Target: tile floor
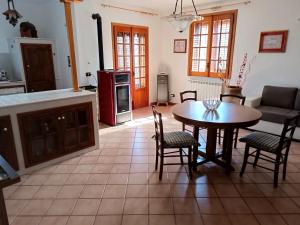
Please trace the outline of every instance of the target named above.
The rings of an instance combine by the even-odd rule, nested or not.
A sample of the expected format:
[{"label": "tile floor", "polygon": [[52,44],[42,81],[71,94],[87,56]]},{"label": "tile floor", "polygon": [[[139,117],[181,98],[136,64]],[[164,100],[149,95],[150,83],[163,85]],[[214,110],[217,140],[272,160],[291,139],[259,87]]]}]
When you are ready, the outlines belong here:
[{"label": "tile floor", "polygon": [[[227,176],[220,167],[209,163],[198,168],[198,172],[193,181],[188,179],[186,168],[181,166],[166,166],[162,182],[158,181],[158,174],[154,169],[154,142],[150,137],[154,134],[150,108],[135,111],[135,121],[119,127],[100,129],[100,149],[43,169],[22,177],[22,182],[4,190],[10,223],[14,225],[173,225],[259,225],[300,225],[300,143],[293,143],[290,154],[287,180],[274,189],[272,185],[272,174],[248,166],[245,174],[241,179],[238,173],[241,167],[243,152],[243,145],[239,144],[239,148],[233,151],[233,165],[237,171]],[[159,107],[164,114],[165,131],[181,130],[181,124],[171,118],[171,107]],[[201,132],[201,145],[205,147],[205,133]],[[245,135],[248,131],[241,131],[240,135]]]}]

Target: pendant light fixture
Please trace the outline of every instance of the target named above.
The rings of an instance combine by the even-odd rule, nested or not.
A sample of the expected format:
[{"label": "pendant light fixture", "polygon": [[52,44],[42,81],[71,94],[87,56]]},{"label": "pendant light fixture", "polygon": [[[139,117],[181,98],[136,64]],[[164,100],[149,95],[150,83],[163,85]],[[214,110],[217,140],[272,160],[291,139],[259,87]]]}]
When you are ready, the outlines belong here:
[{"label": "pendant light fixture", "polygon": [[5,14],[7,21],[8,19],[9,23],[13,25],[14,27],[18,23],[18,19],[22,18],[21,14],[15,9],[14,2],[13,0],[7,0],[8,4],[8,10],[3,13],[4,16]]},{"label": "pendant light fixture", "polygon": [[[194,1],[195,0],[191,0],[192,2],[195,14],[188,14],[183,12],[183,0],[177,0],[176,0],[175,7],[175,8],[172,14],[166,17],[167,21],[179,32],[181,33],[185,31],[191,22],[197,20],[201,20],[204,18],[198,14]],[[179,1],[180,1],[180,12],[177,12],[178,5]]]}]

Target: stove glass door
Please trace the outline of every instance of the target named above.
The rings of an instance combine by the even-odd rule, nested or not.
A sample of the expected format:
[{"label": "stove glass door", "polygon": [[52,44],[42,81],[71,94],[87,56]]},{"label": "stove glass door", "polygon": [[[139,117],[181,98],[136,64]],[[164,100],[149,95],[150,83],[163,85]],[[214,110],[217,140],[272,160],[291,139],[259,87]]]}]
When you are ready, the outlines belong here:
[{"label": "stove glass door", "polygon": [[116,104],[117,114],[126,112],[130,111],[130,85],[119,85],[121,86],[116,86]]}]

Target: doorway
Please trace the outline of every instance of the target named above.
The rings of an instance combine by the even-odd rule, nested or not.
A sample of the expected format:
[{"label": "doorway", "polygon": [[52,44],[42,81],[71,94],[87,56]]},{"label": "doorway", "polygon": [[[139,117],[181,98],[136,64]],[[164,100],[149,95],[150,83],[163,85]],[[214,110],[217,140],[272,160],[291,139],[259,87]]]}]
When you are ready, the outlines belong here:
[{"label": "doorway", "polygon": [[149,62],[148,39],[148,27],[144,27],[131,25],[116,24],[112,24],[113,38],[114,69],[126,71],[130,71],[131,77],[131,85],[132,105],[133,109],[136,109],[148,106],[149,104]]}]

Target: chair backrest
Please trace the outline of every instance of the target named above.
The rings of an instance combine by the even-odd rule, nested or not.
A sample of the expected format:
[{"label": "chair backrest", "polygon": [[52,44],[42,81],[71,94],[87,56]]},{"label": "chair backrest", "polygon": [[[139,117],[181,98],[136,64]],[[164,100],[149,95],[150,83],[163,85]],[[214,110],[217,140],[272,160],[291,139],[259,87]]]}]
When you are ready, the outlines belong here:
[{"label": "chair backrest", "polygon": [[298,114],[292,117],[289,117],[285,119],[285,121],[284,126],[282,131],[278,148],[280,151],[283,147],[284,143],[286,143],[290,144],[293,138],[294,133],[297,126],[298,122],[300,118],[300,111]]},{"label": "chair backrest", "polygon": [[152,109],[154,118],[155,132],[155,138],[157,142],[163,143],[164,141],[163,129],[162,114],[157,111],[155,106],[153,104]]},{"label": "chair backrest", "polygon": [[183,91],[185,92],[181,92],[180,95],[181,103],[182,103],[186,101],[197,101],[197,91]]},{"label": "chair backrest", "polygon": [[227,94],[220,94],[220,100],[223,101],[227,102],[234,103],[242,105],[244,105],[246,98],[247,97],[239,95]]}]

